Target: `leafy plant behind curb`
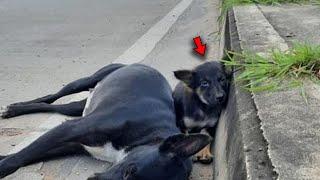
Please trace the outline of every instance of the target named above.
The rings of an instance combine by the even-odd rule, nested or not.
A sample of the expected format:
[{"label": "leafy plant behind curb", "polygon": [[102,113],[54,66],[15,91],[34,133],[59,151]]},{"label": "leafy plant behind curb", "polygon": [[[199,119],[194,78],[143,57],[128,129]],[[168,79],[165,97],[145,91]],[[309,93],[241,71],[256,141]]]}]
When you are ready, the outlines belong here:
[{"label": "leafy plant behind curb", "polygon": [[[308,78],[317,83],[320,83],[320,45],[296,44],[292,48],[285,52],[281,52],[280,50],[273,50],[269,57],[262,57],[257,54],[247,53],[239,54],[232,52],[228,52],[234,56],[229,55],[229,59],[221,61],[227,66],[232,66],[236,69],[240,69],[243,70],[237,78],[236,76],[236,81],[241,81],[245,82],[244,88],[252,92],[267,91],[267,90],[272,91],[295,87],[301,87],[303,97],[305,97],[303,85],[303,79]],[[243,61],[239,61],[234,57],[240,57]]]}]

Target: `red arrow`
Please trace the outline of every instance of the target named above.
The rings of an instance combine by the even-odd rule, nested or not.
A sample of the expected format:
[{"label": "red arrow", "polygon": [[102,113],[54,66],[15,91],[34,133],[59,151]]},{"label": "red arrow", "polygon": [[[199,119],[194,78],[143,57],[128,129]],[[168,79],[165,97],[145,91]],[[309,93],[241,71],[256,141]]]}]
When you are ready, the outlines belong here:
[{"label": "red arrow", "polygon": [[206,51],[206,44],[202,44],[200,36],[196,36],[198,37],[193,38],[194,43],[196,47],[195,49],[194,47],[194,51],[195,51],[202,56],[204,56]]}]

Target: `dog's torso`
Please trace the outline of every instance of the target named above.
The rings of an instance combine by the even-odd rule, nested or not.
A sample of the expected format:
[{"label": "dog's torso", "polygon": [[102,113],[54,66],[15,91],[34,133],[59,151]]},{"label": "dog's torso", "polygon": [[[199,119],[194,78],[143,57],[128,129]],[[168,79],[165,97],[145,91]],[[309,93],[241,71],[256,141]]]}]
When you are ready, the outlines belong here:
[{"label": "dog's torso", "polygon": [[94,144],[90,144],[91,147],[85,146],[90,153],[97,158],[110,161],[118,161],[122,159],[126,156],[126,150],[139,145],[151,143],[160,139],[164,139],[169,136],[179,131],[175,123],[174,105],[171,96],[171,88],[163,76],[155,70],[143,65],[137,64],[121,68],[114,72],[99,82],[89,96],[83,116],[96,115],[103,117],[101,121],[111,121],[114,126],[113,132],[108,132],[108,139],[102,143]]}]

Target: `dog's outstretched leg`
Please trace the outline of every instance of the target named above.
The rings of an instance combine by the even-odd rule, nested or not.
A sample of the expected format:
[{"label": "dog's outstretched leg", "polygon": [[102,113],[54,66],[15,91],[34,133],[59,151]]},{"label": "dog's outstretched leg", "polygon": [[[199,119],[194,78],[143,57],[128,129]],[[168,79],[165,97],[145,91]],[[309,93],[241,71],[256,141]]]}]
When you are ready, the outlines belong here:
[{"label": "dog's outstretched leg", "polygon": [[[45,153],[41,154],[40,154],[31,161],[28,163],[30,164],[52,159],[60,157],[68,156],[73,155],[83,155],[90,156],[90,152],[89,154],[82,145],[78,143],[65,143],[65,144],[61,146],[51,150]],[[14,156],[14,154],[9,154],[11,155],[1,156],[0,155],[0,160],[4,159],[11,156]]]},{"label": "dog's outstretched leg", "polygon": [[[10,155],[6,157],[0,161],[0,179],[12,173],[21,167],[25,166],[31,163],[41,160],[49,159],[58,155],[69,154],[73,152],[77,152],[78,149],[74,149],[70,151],[70,148],[63,147],[72,144],[78,144],[75,146],[79,146],[81,144],[86,144],[87,139],[93,140],[92,136],[96,136],[108,132],[108,128],[109,124],[98,128],[96,127],[99,119],[99,117],[91,116],[93,117],[88,116],[79,119],[67,121],[49,131],[40,137],[28,146],[20,151],[14,154]],[[108,136],[104,134],[104,135],[100,137],[99,141],[107,141]],[[80,151],[84,151],[81,148]]]},{"label": "dog's outstretched leg", "polygon": [[84,100],[73,102],[66,104],[52,104],[40,103],[24,104],[10,105],[5,108],[1,113],[0,111],[0,117],[5,118],[9,118],[18,116],[26,114],[36,113],[43,112],[54,112],[70,116],[81,116],[86,104],[86,99],[85,98]]},{"label": "dog's outstretched leg", "polygon": [[59,91],[57,93],[38,98],[30,101],[15,103],[11,105],[18,105],[35,103],[39,103],[41,102],[50,104],[51,103],[64,96],[84,91],[88,91],[90,88],[94,88],[96,84],[109,74],[126,65],[118,64],[111,64],[104,67],[96,72],[91,76],[79,79],[68,84]]}]

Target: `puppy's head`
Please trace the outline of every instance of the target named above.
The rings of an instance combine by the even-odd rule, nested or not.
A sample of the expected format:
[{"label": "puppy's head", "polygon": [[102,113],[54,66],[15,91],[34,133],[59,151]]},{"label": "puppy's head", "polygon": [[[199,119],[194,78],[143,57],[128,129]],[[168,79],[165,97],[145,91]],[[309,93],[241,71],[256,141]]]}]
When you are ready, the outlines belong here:
[{"label": "puppy's head", "polygon": [[227,97],[227,93],[229,84],[231,77],[230,73],[227,73],[223,65],[218,62],[213,61],[211,62],[207,62],[198,66],[192,70],[179,70],[174,72],[175,77],[183,82],[187,86],[196,94],[197,94],[202,103],[211,106],[221,105],[225,103]]}]

